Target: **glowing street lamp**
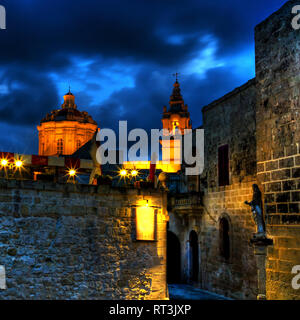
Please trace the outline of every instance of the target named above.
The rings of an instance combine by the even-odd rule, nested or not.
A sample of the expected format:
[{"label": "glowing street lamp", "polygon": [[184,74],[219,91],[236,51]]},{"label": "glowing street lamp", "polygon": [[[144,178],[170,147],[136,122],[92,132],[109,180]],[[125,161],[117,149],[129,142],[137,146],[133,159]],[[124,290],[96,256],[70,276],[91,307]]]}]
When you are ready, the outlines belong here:
[{"label": "glowing street lamp", "polygon": [[75,184],[77,174],[77,170],[74,168],[70,168],[66,170],[68,171],[67,172],[66,176],[68,177],[67,181],[68,183],[70,182]]},{"label": "glowing street lamp", "polygon": [[69,176],[72,177],[76,176],[76,170],[72,169],[70,169],[69,172]]},{"label": "glowing street lamp", "polygon": [[8,160],[6,159],[1,159],[1,165],[2,167],[6,167],[8,164]]},{"label": "glowing street lamp", "polygon": [[20,169],[23,165],[23,161],[19,160],[16,160],[15,163],[16,168]]},{"label": "glowing street lamp", "polygon": [[133,177],[137,177],[138,175],[138,171],[136,170],[132,170],[131,173],[132,178]]},{"label": "glowing street lamp", "polygon": [[119,173],[121,177],[125,178],[127,175],[127,170],[123,169],[119,171],[121,172]]}]

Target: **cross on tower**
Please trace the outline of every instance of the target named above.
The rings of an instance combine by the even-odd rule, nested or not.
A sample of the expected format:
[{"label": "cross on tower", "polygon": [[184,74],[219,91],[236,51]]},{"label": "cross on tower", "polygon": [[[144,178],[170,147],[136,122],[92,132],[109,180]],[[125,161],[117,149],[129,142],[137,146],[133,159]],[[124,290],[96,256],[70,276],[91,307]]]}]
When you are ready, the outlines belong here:
[{"label": "cross on tower", "polygon": [[172,75],[176,77],[176,82],[178,82],[178,76],[181,74],[177,72],[174,74]]}]

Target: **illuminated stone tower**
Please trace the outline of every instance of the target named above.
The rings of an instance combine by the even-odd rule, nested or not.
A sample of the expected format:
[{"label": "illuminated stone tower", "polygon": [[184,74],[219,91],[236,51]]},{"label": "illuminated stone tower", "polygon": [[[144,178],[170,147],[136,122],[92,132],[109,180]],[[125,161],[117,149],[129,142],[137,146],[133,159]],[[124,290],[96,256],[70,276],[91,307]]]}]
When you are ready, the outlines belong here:
[{"label": "illuminated stone tower", "polygon": [[75,103],[75,96],[69,91],[64,97],[64,102],[60,109],[54,110],[43,119],[42,119],[40,124],[37,128],[39,132],[39,155],[51,156],[66,155],[71,155],[83,145],[91,139],[97,129],[97,124],[88,113],[79,111]]},{"label": "illuminated stone tower", "polygon": [[163,119],[162,117],[163,129],[168,129],[168,136],[172,137],[170,142],[168,141],[162,141],[162,157],[163,161],[168,161],[177,163],[180,161],[180,157],[181,143],[180,139],[177,139],[173,136],[177,133],[183,135],[185,129],[192,129],[190,117],[188,110],[188,106],[184,104],[180,89],[180,85],[177,78],[177,73],[176,75],[176,79],[173,90],[169,103],[169,111],[165,105],[163,112]]}]

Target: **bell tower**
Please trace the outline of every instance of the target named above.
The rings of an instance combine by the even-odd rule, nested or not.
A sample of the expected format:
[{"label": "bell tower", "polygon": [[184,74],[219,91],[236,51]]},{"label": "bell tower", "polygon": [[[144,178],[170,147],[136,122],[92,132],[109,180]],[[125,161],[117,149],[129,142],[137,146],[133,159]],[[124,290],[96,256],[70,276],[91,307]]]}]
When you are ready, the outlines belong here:
[{"label": "bell tower", "polygon": [[166,106],[164,106],[162,119],[163,129],[167,129],[167,132],[163,134],[170,137],[170,142],[167,140],[162,142],[162,158],[164,162],[170,160],[170,163],[179,162],[181,158],[181,139],[175,138],[179,135],[184,135],[184,129],[192,129],[192,123],[191,125],[190,115],[188,111],[188,106],[184,104],[184,101],[181,92],[180,85],[178,81],[178,73],[175,73],[176,80],[173,86],[173,91],[170,97],[169,106],[169,111]]}]

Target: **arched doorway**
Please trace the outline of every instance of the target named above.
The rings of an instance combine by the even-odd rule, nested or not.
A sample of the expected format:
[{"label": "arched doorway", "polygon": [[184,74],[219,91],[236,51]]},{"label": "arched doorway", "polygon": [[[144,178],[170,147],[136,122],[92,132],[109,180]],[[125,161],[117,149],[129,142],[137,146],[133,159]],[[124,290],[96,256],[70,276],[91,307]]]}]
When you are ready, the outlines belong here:
[{"label": "arched doorway", "polygon": [[172,284],[181,282],[181,251],[180,242],[178,238],[173,232],[169,231],[167,231],[167,283]]},{"label": "arched doorway", "polygon": [[199,257],[198,238],[197,234],[194,230],[190,232],[189,240],[190,246],[190,280],[194,282],[198,282],[199,266]]}]

